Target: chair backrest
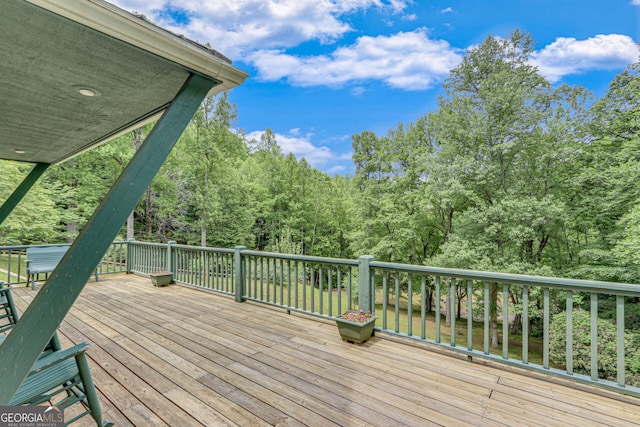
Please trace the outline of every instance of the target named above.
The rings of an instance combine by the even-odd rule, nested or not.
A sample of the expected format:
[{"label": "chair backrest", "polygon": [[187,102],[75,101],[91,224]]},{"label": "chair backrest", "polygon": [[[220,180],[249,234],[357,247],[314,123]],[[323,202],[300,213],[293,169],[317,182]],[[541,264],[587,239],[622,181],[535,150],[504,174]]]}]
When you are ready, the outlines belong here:
[{"label": "chair backrest", "polygon": [[0,282],[0,333],[8,333],[18,321],[18,316],[12,296],[10,287],[6,286],[4,282]]},{"label": "chair backrest", "polygon": [[[0,281],[0,343],[4,340],[5,336],[10,332],[19,320],[19,315],[16,309],[10,287],[6,286],[6,283]],[[55,333],[41,354],[44,355],[61,349],[61,345],[57,333]]]},{"label": "chair backrest", "polygon": [[32,273],[41,273],[50,272],[54,270],[62,258],[69,249],[70,245],[56,245],[54,246],[48,246],[42,247],[40,246],[28,247],[26,253],[27,253],[28,269]]}]

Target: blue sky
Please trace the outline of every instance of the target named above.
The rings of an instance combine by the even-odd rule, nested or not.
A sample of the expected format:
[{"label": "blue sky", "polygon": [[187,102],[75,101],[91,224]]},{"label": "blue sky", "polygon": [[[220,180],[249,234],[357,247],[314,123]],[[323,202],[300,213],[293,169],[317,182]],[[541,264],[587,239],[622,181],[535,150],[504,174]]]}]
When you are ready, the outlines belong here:
[{"label": "blue sky", "polygon": [[235,65],[251,75],[245,84],[231,91],[230,100],[237,105],[239,127],[250,138],[257,138],[270,127],[284,153],[293,152],[298,158],[305,157],[311,165],[330,174],[353,173],[351,136],[368,129],[381,136],[401,122],[407,124],[436,109],[440,86],[468,49],[480,43],[489,35],[506,37],[516,28],[531,34],[537,49],[531,60],[553,84],[565,83],[586,86],[598,97],[604,94],[610,81],[628,64],[638,60],[637,44],[640,40],[640,0],[449,0],[445,1],[373,0],[108,0],[124,9],[142,13],[157,24],[214,48],[232,59]]}]

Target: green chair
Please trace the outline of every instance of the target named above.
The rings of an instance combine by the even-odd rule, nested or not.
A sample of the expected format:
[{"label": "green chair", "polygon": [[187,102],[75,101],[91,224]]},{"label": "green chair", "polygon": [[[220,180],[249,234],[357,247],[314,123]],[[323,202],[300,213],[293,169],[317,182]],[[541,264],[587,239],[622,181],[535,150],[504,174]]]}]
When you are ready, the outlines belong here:
[{"label": "green chair", "polygon": [[[87,415],[91,415],[99,427],[113,426],[113,421],[103,421],[99,402],[86,357],[86,351],[89,347],[89,343],[81,343],[70,348],[62,350],[56,333],[51,340],[10,402],[11,405],[36,405],[49,401],[65,392],[66,396],[55,404],[65,408],[78,403],[82,408],[79,414],[65,421],[65,426]],[[5,287],[3,282],[0,282],[0,332],[5,333],[0,336],[0,344],[4,341],[6,335],[18,321],[18,316],[11,292],[11,288]]]}]

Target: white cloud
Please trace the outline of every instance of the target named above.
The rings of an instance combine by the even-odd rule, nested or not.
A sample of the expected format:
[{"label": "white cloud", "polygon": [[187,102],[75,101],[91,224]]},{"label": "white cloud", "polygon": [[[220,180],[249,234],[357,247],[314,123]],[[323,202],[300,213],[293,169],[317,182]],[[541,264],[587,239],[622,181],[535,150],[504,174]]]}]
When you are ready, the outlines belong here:
[{"label": "white cloud", "polygon": [[[310,40],[318,40],[324,43],[331,43],[354,29],[343,17],[351,13],[372,8],[387,10],[394,14],[400,14],[407,6],[407,0],[215,0],[110,0],[123,9],[143,13],[154,22],[163,27],[203,43],[209,42],[215,49],[236,60],[241,60],[246,53],[259,49],[279,49],[293,47]],[[186,22],[176,22],[173,18],[177,16],[187,16]]]},{"label": "white cloud", "polygon": [[351,94],[355,96],[359,96],[366,92],[367,90],[365,87],[361,86],[357,86],[351,89]]},{"label": "white cloud", "polygon": [[339,174],[345,171],[346,169],[347,168],[343,165],[336,165],[325,171],[326,173],[330,175]]},{"label": "white cloud", "polygon": [[403,32],[388,36],[362,36],[351,46],[339,47],[330,55],[299,57],[291,55],[279,50],[262,50],[247,57],[259,71],[257,78],[266,81],[274,81],[285,79],[295,86],[311,86],[324,85],[332,87],[338,87],[350,82],[359,82],[372,79],[381,80],[391,87],[407,90],[423,90],[434,86],[447,76],[452,67],[457,66],[461,59],[461,51],[450,46],[446,41],[429,39],[425,28],[421,28],[411,32]]},{"label": "white cloud", "polygon": [[[600,35],[584,40],[579,40],[561,37],[541,50],[532,55],[531,63],[539,68],[540,72],[552,82],[556,82],[566,75],[575,74],[596,70],[614,70],[634,62],[638,61],[638,49],[632,38],[626,35],[610,34],[608,35]],[[636,0],[640,5],[640,0]]]},{"label": "white cloud", "polygon": [[[285,80],[295,86],[319,86],[339,87],[349,84],[359,85],[370,80],[382,81],[390,87],[405,90],[424,90],[435,86],[447,77],[450,70],[459,64],[463,50],[452,47],[447,41],[430,39],[425,28],[388,35],[361,36],[351,45],[336,46],[331,53],[313,56],[301,56],[292,54],[289,49],[313,40],[328,44],[339,40],[348,32],[354,31],[350,23],[350,14],[367,11],[372,8],[385,12],[380,19],[394,15],[406,20],[415,19],[415,14],[408,14],[409,0],[134,0],[110,0],[126,10],[137,10],[161,26],[201,42],[210,42],[213,47],[234,60],[240,60],[255,66],[258,71],[256,78],[265,81]],[[638,51],[632,38],[626,35],[611,34],[596,36],[588,39],[560,38],[532,56],[531,61],[552,82],[560,80],[563,76],[597,70],[613,70],[638,60]],[[449,7],[439,10],[444,14],[455,13],[454,8]],[[355,87],[352,92],[356,95],[362,93],[362,87]],[[629,0],[632,5],[640,6],[640,0]]]},{"label": "white cloud", "polygon": [[[310,140],[311,134],[303,135],[299,135],[299,129],[294,129],[295,132],[291,132],[287,135],[275,133],[276,140],[282,151],[285,156],[292,152],[299,161],[303,157],[313,167],[322,170],[325,165],[332,165],[332,168],[339,168],[338,172],[346,167],[342,165],[335,165],[340,162],[350,163],[351,159],[351,153],[338,154],[333,152],[331,149],[325,146],[316,146]],[[246,135],[247,140],[254,140],[259,141],[264,131],[255,131]]]}]

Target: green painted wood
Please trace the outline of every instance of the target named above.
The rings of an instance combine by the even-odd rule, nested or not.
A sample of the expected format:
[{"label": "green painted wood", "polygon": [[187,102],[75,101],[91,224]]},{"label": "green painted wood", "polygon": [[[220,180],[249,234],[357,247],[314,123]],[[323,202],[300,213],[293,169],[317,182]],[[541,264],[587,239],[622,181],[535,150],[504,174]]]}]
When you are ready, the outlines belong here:
[{"label": "green painted wood", "polygon": [[467,282],[467,349],[472,351],[473,347],[473,281],[469,280]]},{"label": "green painted wood", "polygon": [[609,295],[621,295],[637,297],[639,292],[638,284],[583,280],[541,276],[537,276],[492,272],[445,268],[372,261],[371,266],[373,268],[393,270],[403,272],[411,272],[422,274],[438,275],[457,278],[455,279],[486,281],[498,283],[507,283],[511,285],[520,285],[541,286],[557,289],[592,292],[599,292]]},{"label": "green painted wood", "polygon": [[624,296],[616,296],[616,331],[617,353],[617,382],[619,386],[624,387],[625,385],[625,354],[624,333],[625,321]]},{"label": "green painted wood", "polygon": [[275,258],[271,258],[270,257],[269,262],[271,262],[273,266],[272,271],[272,275],[271,282],[273,285],[272,291],[273,293],[272,299],[268,300],[271,302],[277,303],[277,271],[276,260]]},{"label": "green painted wood", "polygon": [[[260,300],[263,300],[264,298],[264,259],[260,257]],[[306,292],[304,292],[303,299],[304,297],[305,301],[303,309],[306,310]]]},{"label": "green painted wood", "polygon": [[483,345],[484,354],[490,354],[490,303],[489,305],[490,297],[490,287],[489,283],[485,281],[484,284],[484,347]]},{"label": "green painted wood", "polygon": [[[291,260],[287,260],[287,305],[291,307],[292,301],[292,285],[291,264]],[[338,288],[338,306],[341,307],[340,298],[341,295],[340,288]],[[338,272],[338,282],[340,285],[340,278]],[[294,264],[298,264],[295,261]],[[297,275],[296,277],[296,283],[297,281]]]},{"label": "green painted wood", "polygon": [[441,342],[441,286],[441,281],[440,276],[436,276],[435,280],[436,300],[436,344]]},{"label": "green painted wood", "polygon": [[[319,267],[319,285],[318,289],[319,299],[319,308],[318,313],[322,314],[323,312],[323,278],[324,274],[323,273],[323,268],[321,264]],[[274,261],[274,270],[275,268],[275,259]],[[276,300],[275,295],[274,296],[274,300]]]},{"label": "green painted wood", "polygon": [[455,278],[449,278],[449,302],[450,330],[450,345],[455,348],[456,345],[456,291],[457,287]]},{"label": "green painted wood", "polygon": [[175,269],[173,263],[173,255],[172,246],[177,244],[177,242],[175,241],[169,241],[167,242],[166,263],[166,271],[170,271],[175,273]]},{"label": "green painted wood", "polygon": [[550,291],[548,287],[544,287],[543,290],[543,356],[543,369],[549,369],[549,357],[550,325]]},{"label": "green painted wood", "polygon": [[51,276],[25,312],[14,329],[0,346],[0,405],[7,405],[38,358],[42,349],[51,338],[84,287],[96,266],[168,155],[202,101],[215,82],[200,76],[192,76],[169,107],[130,162]]},{"label": "green painted wood", "polygon": [[412,276],[413,275],[409,274],[408,279],[408,287],[407,304],[408,330],[407,332],[409,336],[413,335],[412,327],[413,321],[412,322],[413,316],[412,297],[413,291]]},{"label": "green painted wood", "polygon": [[[279,261],[279,281],[280,293],[279,291],[280,299],[280,304],[284,306],[284,262],[281,258]],[[322,309],[320,312],[322,313]]]},{"label": "green painted wood", "polygon": [[[270,260],[268,257],[266,260],[266,301],[270,301],[271,288],[270,283],[271,277],[271,273]],[[312,287],[311,298],[311,309],[313,312],[314,304],[314,290],[313,286],[314,282],[313,279],[313,267],[312,267],[310,283]]]},{"label": "green painted wood", "polygon": [[47,169],[50,164],[41,163],[37,163],[30,172],[23,180],[20,184],[3,204],[0,208],[0,225],[6,219],[13,210]]},{"label": "green painted wood", "polygon": [[370,264],[374,259],[374,257],[369,255],[364,255],[359,258],[358,270],[359,271],[358,282],[358,308],[367,311],[369,310],[374,311],[374,301],[371,294],[371,283],[372,283],[370,271],[371,271]]},{"label": "green painted wood", "polygon": [[522,326],[522,361],[524,364],[528,364],[528,360],[529,344],[528,340],[529,336],[529,317],[528,313],[529,307],[529,291],[528,286],[524,285],[523,288],[522,305],[523,303]]},{"label": "green painted wood", "polygon": [[[295,294],[294,292],[295,307],[298,308],[299,306],[299,280],[297,279],[299,276],[299,266],[300,262],[299,261],[295,261],[295,270],[294,274],[296,278],[295,285]],[[349,280],[349,282],[348,289],[349,295],[351,295],[351,290],[350,288],[351,284]],[[350,305],[348,308],[351,309]]]},{"label": "green painted wood", "polygon": [[426,292],[426,276],[422,276],[421,279],[421,339],[426,339],[426,297],[427,299]]},{"label": "green painted wood", "polygon": [[504,359],[508,359],[508,355],[509,327],[509,316],[508,307],[509,291],[509,287],[507,284],[503,284],[502,300],[503,304],[502,313],[503,320],[502,331],[502,356]]},{"label": "green painted wood", "polygon": [[387,318],[388,298],[386,297],[388,294],[388,271],[384,270],[383,273],[383,296],[382,301],[383,299],[382,308],[382,313],[383,317],[382,321],[383,325],[383,329],[387,329],[388,327],[387,322]]},{"label": "green painted wood", "polygon": [[597,333],[598,335],[598,327],[597,323],[598,317],[598,295],[594,291],[591,295],[591,302],[590,306],[591,314],[590,337],[591,337],[591,378],[594,382],[598,380],[598,356],[597,352],[598,340]]},{"label": "green painted wood", "polygon": [[400,276],[399,272],[396,272],[394,282],[395,301],[394,308],[394,325],[395,331],[397,334],[400,330],[399,324],[400,320],[399,321],[400,313]]},{"label": "green painted wood", "polygon": [[570,290],[566,292],[566,336],[566,370],[569,375],[573,375],[573,315],[572,317],[573,309],[573,294]]},{"label": "green painted wood", "polygon": [[235,292],[235,302],[244,302],[246,274],[243,265],[242,251],[247,248],[244,246],[236,246],[234,249],[234,262],[236,278],[235,279],[236,283]]}]

